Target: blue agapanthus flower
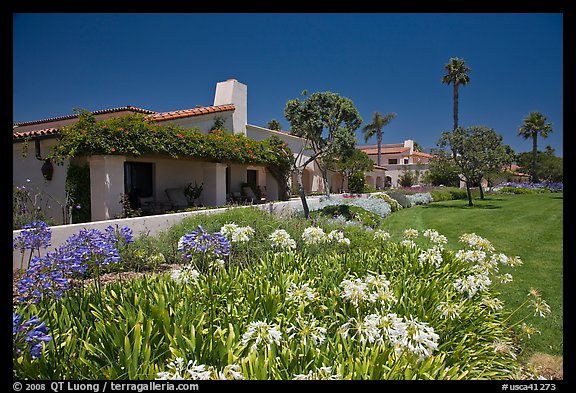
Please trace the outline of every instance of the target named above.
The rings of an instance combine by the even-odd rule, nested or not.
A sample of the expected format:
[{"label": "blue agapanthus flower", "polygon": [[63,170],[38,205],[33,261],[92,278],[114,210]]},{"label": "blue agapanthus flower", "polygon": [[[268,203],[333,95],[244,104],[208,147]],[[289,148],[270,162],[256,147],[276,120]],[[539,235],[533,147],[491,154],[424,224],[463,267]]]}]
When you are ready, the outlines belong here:
[{"label": "blue agapanthus flower", "polygon": [[227,237],[218,232],[213,233],[211,234],[203,229],[203,227],[199,225],[198,230],[182,236],[178,243],[178,249],[182,254],[183,259],[190,261],[195,257],[221,257],[230,255],[231,244]]},{"label": "blue agapanthus flower", "polygon": [[16,237],[13,241],[13,249],[19,249],[22,253],[25,250],[38,250],[41,248],[48,248],[50,245],[52,232],[49,226],[44,221],[37,220],[23,226],[19,236]]},{"label": "blue agapanthus flower", "polygon": [[46,324],[34,316],[27,321],[23,323],[21,315],[17,313],[13,313],[13,349],[17,354],[21,353],[23,349],[27,349],[34,360],[41,357],[43,349],[43,343],[48,343],[52,338],[48,335]]}]

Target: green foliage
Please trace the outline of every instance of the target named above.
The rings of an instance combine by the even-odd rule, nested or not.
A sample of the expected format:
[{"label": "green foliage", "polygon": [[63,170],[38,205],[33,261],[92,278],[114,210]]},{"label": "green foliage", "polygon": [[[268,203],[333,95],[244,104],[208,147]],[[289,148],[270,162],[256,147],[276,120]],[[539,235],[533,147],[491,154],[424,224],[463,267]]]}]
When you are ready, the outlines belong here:
[{"label": "green foliage", "polygon": [[267,123],[267,128],[271,130],[280,131],[282,127],[278,120],[274,119],[273,119]]},{"label": "green foliage", "polygon": [[341,216],[350,221],[357,221],[366,226],[374,228],[380,223],[381,217],[374,213],[360,207],[346,204],[339,205],[330,205],[315,211],[311,215],[312,219],[318,216],[324,216],[332,218]]},{"label": "green foliage", "polygon": [[531,182],[536,183],[540,181],[538,170],[538,165],[537,157],[538,153],[537,144],[537,139],[539,135],[543,138],[547,138],[549,133],[553,131],[552,125],[542,113],[538,112],[531,112],[524,118],[522,126],[518,129],[518,135],[525,139],[532,139],[532,162],[530,168]]},{"label": "green foliage", "polygon": [[135,208],[133,207],[128,194],[120,194],[120,203],[122,207],[122,212],[114,217],[117,218],[126,218],[139,217],[143,214],[140,208]]},{"label": "green foliage", "polygon": [[387,191],[386,194],[390,197],[397,201],[399,205],[403,208],[407,208],[411,206],[411,204],[410,200],[406,197],[405,193],[398,191]]},{"label": "green foliage", "polygon": [[367,185],[366,182],[365,177],[363,172],[356,172],[349,177],[348,184],[348,188],[351,193],[362,194],[365,190]]},{"label": "green foliage", "polygon": [[[444,263],[441,269],[419,262],[418,255],[425,249],[389,243],[370,249],[340,253],[325,247],[322,253],[313,256],[305,252],[264,253],[245,267],[232,266],[201,275],[191,282],[177,282],[166,273],[106,285],[99,293],[93,284],[77,293],[70,293],[58,302],[43,302],[21,310],[25,318],[35,314],[42,320],[50,320],[49,332],[53,337],[40,361],[21,358],[13,366],[13,377],[20,379],[106,379],[137,380],[154,379],[160,371],[168,371],[167,364],[178,356],[205,366],[209,369],[222,370],[226,365],[237,364],[246,379],[289,379],[328,367],[342,379],[510,379],[519,366],[509,350],[494,351],[494,342],[511,343],[511,333],[503,322],[507,316],[506,312],[488,310],[482,303],[498,295],[490,290],[470,297],[456,291],[453,282],[472,273],[471,266],[447,251],[442,253]],[[438,334],[438,347],[422,359],[406,350],[398,355],[393,346],[360,341],[354,330],[343,336],[341,327],[355,318],[361,320],[371,314],[384,312],[425,322]],[[363,301],[356,307],[342,296],[343,280],[363,279],[369,276],[384,275],[389,282],[391,294],[397,299],[386,312],[370,301]],[[252,343],[242,341],[252,322],[264,321],[277,327],[281,335],[279,342],[250,348]],[[297,329],[291,339],[287,328],[311,321],[326,329],[324,342],[313,344],[309,331]],[[303,302],[291,301],[288,295],[293,285],[309,284],[315,296]],[[439,309],[441,301],[456,301],[462,307],[457,320],[445,318]],[[58,357],[54,344],[59,343]]]},{"label": "green foliage", "polygon": [[69,200],[68,204],[72,204],[72,213],[73,223],[91,222],[91,207],[90,184],[90,170],[88,165],[78,165],[70,164],[68,168],[67,173],[65,189]]},{"label": "green foliage", "polygon": [[444,187],[436,189],[430,191],[434,202],[442,201],[453,200],[467,199],[467,190],[453,187]]},{"label": "green foliage", "polygon": [[194,186],[193,187],[191,182],[184,188],[184,193],[187,198],[190,202],[192,202],[200,197],[203,190],[203,183],[199,186],[195,180]]},{"label": "green foliage", "polygon": [[42,221],[50,225],[54,225],[55,223],[54,219],[48,216],[45,210],[47,210],[50,199],[46,200],[47,195],[28,183],[26,186],[13,186],[13,230],[21,229],[25,225],[29,224],[35,221]]},{"label": "green foliage", "polygon": [[404,171],[399,177],[399,181],[401,186],[404,187],[410,187],[416,183],[417,179],[417,177],[414,172],[413,172],[409,170],[404,170]]},{"label": "green foliage", "polygon": [[82,110],[77,123],[62,128],[60,137],[49,157],[60,163],[65,158],[99,155],[113,155],[117,154],[139,156],[146,154],[155,154],[166,155],[174,158],[183,157],[191,157],[218,162],[231,162],[247,164],[265,165],[272,168],[281,176],[289,171],[292,160],[292,153],[286,144],[281,142],[278,138],[256,141],[245,136],[228,134],[218,128],[205,135],[198,130],[186,129],[173,125],[159,125],[139,113],[97,122],[93,114]]},{"label": "green foliage", "polygon": [[[438,142],[439,147],[444,148],[449,147],[452,153],[452,158],[459,170],[460,174],[470,187],[474,182],[479,184],[486,174],[501,171],[505,166],[511,162],[511,156],[507,151],[502,142],[502,137],[492,129],[482,126],[473,126],[465,129],[461,128],[457,128],[451,132],[443,132],[441,137]],[[469,205],[473,205],[471,195],[469,195]]]},{"label": "green foliage", "polygon": [[434,186],[440,186],[438,185],[458,187],[460,182],[459,175],[459,170],[450,154],[443,150],[439,149],[432,150],[432,157],[429,162],[429,167],[425,177],[425,182]]},{"label": "green foliage", "polygon": [[375,193],[370,196],[372,198],[378,198],[383,200],[389,204],[392,211],[393,212],[395,212],[403,208],[401,204],[395,199],[388,194],[381,192],[377,192],[379,193]]}]

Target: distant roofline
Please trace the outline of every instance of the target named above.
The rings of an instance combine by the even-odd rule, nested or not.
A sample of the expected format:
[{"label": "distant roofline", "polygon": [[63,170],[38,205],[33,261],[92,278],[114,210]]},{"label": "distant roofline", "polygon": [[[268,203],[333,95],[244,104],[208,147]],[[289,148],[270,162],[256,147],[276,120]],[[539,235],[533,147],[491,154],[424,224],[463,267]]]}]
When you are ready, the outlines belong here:
[{"label": "distant roofline", "polygon": [[[126,111],[131,111],[137,113],[152,114],[159,113],[157,112],[127,105],[129,106],[106,109],[94,111],[90,112],[95,115],[110,113]],[[79,114],[72,114],[68,115],[38,120],[31,121],[17,122],[13,123],[14,126],[25,126],[59,121],[64,120],[73,119],[79,117]]]},{"label": "distant roofline", "polygon": [[[148,115],[147,117],[158,122],[173,120],[181,118],[198,116],[226,111],[235,110],[235,106],[231,104],[225,105],[200,107],[182,110],[163,112],[156,112],[144,109],[129,106],[120,108],[115,108],[92,112],[94,114],[99,114],[119,112],[128,110],[139,113],[144,113]],[[59,133],[59,129],[47,127],[43,129],[20,132],[16,126],[13,130],[13,141],[19,140],[29,137],[56,137]],[[77,118],[78,114],[64,116],[57,118],[52,118],[41,121],[14,123],[15,125],[22,126],[52,122],[61,120]]]}]

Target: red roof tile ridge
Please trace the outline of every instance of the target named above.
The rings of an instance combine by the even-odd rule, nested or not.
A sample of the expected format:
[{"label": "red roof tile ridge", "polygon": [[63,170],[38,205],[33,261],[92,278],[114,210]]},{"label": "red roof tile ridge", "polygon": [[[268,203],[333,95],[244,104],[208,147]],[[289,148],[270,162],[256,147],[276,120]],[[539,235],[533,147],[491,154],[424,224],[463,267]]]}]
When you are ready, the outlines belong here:
[{"label": "red roof tile ridge", "polygon": [[[150,114],[154,114],[158,112],[132,106],[128,105],[126,106],[93,111],[91,113],[95,115],[109,113],[124,111],[129,110],[138,113]],[[71,119],[75,118],[79,116],[78,114],[70,114],[72,115],[67,115],[49,118],[31,121],[17,122],[13,123],[13,125],[18,126],[24,126],[45,123]]]}]

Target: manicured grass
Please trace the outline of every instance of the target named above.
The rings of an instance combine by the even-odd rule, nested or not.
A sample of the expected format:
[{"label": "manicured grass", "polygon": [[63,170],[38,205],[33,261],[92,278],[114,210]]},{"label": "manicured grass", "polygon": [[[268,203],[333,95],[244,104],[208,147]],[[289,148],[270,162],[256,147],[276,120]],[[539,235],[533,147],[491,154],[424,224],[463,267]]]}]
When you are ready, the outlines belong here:
[{"label": "manicured grass", "polygon": [[[491,241],[497,251],[510,256],[520,256],[524,265],[515,268],[501,269],[500,273],[511,273],[514,278],[513,282],[506,284],[494,283],[495,287],[501,294],[500,299],[504,301],[507,308],[513,310],[526,300],[528,291],[532,288],[537,289],[551,309],[551,313],[547,318],[531,317],[526,321],[542,333],[533,335],[530,340],[522,342],[523,351],[520,357],[528,357],[537,351],[557,356],[563,355],[563,193],[544,193],[540,194],[512,195],[499,194],[487,195],[485,200],[474,199],[474,207],[467,207],[467,201],[459,200],[437,202],[401,210],[385,218],[381,226],[395,236],[401,236],[403,229],[410,228],[421,230],[429,228],[435,229],[448,238],[448,249],[459,249],[462,245],[457,240],[462,233],[474,233]],[[525,316],[525,312],[518,313],[518,317]]]}]

